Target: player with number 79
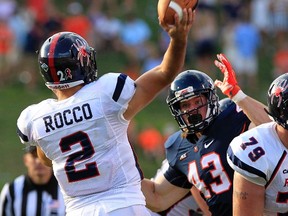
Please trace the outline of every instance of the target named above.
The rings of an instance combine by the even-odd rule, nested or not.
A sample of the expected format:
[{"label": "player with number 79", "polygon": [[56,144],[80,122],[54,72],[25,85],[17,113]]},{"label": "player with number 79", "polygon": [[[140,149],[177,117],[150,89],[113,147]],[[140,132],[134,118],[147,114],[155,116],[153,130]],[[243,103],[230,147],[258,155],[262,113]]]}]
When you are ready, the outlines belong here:
[{"label": "player with number 79", "polygon": [[286,73],[277,78],[272,82],[268,91],[267,98],[268,107],[267,112],[275,121],[260,125],[248,131],[233,139],[228,150],[228,155],[227,159],[230,166],[235,170],[234,175],[233,202],[233,215],[237,216],[274,215],[287,215],[288,211],[288,171],[287,167],[288,161],[287,153],[288,145],[288,74]]}]

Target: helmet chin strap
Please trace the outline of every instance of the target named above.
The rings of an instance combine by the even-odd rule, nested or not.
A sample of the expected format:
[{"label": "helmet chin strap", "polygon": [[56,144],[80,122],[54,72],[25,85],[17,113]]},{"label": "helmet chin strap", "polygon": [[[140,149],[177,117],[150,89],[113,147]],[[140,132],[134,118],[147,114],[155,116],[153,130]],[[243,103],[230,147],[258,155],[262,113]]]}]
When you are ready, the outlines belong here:
[{"label": "helmet chin strap", "polygon": [[84,81],[83,80],[79,80],[77,81],[76,81],[68,83],[54,84],[56,83],[50,83],[48,82],[44,84],[48,87],[48,88],[53,90],[54,89],[66,89],[71,88],[84,83]]}]

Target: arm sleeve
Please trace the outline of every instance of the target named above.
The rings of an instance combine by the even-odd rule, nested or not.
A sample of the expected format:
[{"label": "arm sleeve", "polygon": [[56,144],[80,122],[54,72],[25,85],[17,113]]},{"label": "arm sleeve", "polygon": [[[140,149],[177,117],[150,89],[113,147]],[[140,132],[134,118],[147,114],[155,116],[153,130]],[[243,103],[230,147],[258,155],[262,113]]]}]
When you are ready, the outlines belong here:
[{"label": "arm sleeve", "polygon": [[188,180],[186,176],[187,175],[185,175],[173,168],[174,167],[169,166],[169,167],[165,173],[164,172],[164,177],[172,184],[179,187],[189,189],[193,186]]},{"label": "arm sleeve", "polygon": [[32,146],[36,146],[36,144],[31,137],[32,135],[31,130],[32,132],[31,120],[31,116],[33,116],[33,107],[36,105],[31,105],[22,111],[17,121],[17,134],[22,144],[25,144],[26,147]]}]

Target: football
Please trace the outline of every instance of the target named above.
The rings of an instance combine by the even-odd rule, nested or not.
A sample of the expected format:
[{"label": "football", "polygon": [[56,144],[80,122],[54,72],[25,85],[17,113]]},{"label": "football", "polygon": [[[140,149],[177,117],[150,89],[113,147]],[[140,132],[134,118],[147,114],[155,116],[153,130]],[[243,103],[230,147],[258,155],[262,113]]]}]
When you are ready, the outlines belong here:
[{"label": "football", "polygon": [[174,17],[175,13],[177,13],[181,21],[183,15],[181,11],[185,8],[192,8],[192,10],[195,10],[197,6],[198,2],[198,0],[159,0],[158,3],[157,7],[159,20],[161,22],[163,22],[169,25],[174,25],[175,21],[174,22]]}]

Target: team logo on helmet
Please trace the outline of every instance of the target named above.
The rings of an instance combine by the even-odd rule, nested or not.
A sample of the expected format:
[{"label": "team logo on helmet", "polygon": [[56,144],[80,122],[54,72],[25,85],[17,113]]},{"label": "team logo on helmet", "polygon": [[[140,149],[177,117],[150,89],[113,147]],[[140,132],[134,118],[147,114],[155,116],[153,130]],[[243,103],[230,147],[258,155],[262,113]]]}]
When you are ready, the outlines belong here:
[{"label": "team logo on helmet", "polygon": [[82,67],[84,66],[84,60],[86,57],[87,61],[86,65],[87,67],[90,63],[90,54],[87,52],[86,47],[86,46],[81,40],[77,39],[76,39],[76,45],[75,43],[73,44],[75,48],[76,48],[78,52],[77,56],[77,60],[79,60]]},{"label": "team logo on helmet", "polygon": [[73,79],[72,73],[70,69],[68,68],[66,69],[65,70],[65,78],[66,80],[71,79]]},{"label": "team logo on helmet", "polygon": [[41,66],[42,69],[46,72],[48,72],[49,68],[47,64],[46,63],[42,63]]},{"label": "team logo on helmet", "polygon": [[185,94],[193,92],[193,87],[191,86],[188,87],[184,89],[182,89],[180,90],[175,92],[175,96],[178,97],[185,95]]}]

